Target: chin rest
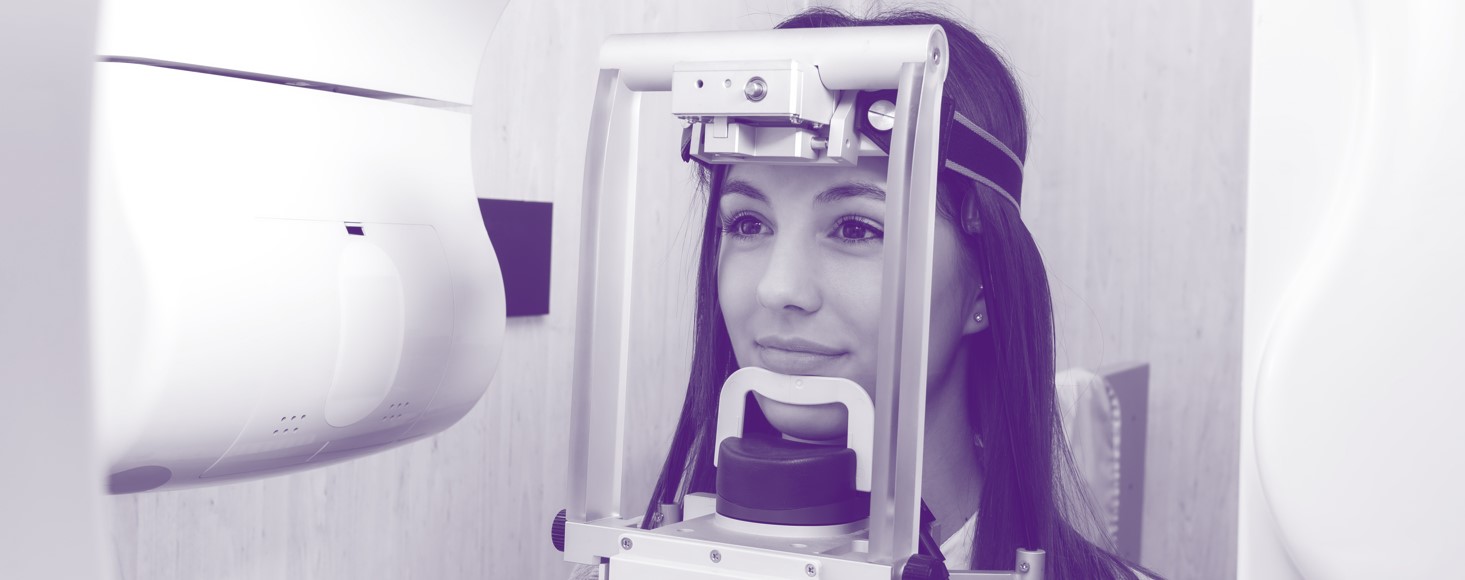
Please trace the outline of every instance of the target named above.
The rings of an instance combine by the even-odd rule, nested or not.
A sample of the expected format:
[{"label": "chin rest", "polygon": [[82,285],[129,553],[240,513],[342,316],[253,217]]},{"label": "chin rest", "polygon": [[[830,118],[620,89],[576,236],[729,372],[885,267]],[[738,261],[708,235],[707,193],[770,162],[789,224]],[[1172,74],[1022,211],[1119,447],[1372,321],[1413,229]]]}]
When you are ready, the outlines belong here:
[{"label": "chin rest", "polygon": [[721,465],[717,472],[717,514],[742,520],[768,524],[797,525],[834,525],[858,521],[869,516],[869,493],[856,491],[856,452],[846,447],[797,442],[765,435],[727,438],[720,443]]}]

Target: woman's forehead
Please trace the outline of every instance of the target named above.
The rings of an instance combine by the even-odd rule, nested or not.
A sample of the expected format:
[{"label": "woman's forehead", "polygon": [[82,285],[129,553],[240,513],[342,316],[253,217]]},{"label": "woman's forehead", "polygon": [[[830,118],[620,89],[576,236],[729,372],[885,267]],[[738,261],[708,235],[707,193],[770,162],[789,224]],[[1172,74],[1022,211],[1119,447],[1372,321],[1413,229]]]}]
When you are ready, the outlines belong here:
[{"label": "woman's forehead", "polygon": [[885,164],[883,159],[874,159],[863,161],[857,166],[813,165],[739,164],[730,169],[722,189],[722,197],[741,196],[767,202],[770,197],[807,196],[821,202],[831,202],[851,198],[870,198],[882,202],[884,198]]}]

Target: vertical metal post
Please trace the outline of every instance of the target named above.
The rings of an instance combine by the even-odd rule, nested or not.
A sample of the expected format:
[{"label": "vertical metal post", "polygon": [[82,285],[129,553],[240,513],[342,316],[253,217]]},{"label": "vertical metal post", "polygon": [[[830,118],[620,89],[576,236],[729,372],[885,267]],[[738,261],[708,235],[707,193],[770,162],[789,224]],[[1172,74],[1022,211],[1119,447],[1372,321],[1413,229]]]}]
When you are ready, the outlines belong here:
[{"label": "vertical metal post", "polygon": [[907,221],[911,225],[906,237],[905,260],[903,336],[898,412],[897,450],[895,466],[896,529],[902,538],[910,537],[910,545],[903,554],[915,554],[918,540],[922,489],[926,403],[934,250],[934,235],[936,227],[937,183],[943,88],[945,76],[945,37],[938,32],[933,38],[933,50],[924,65],[908,64],[915,72],[901,74],[902,85],[922,85],[912,96],[915,122],[907,206]]},{"label": "vertical metal post", "polygon": [[624,449],[624,423],[627,388],[627,365],[636,188],[636,145],[639,122],[639,94],[622,87],[617,70],[602,70],[597,84],[584,177],[577,316],[570,432],[570,494],[567,518],[571,521],[589,521],[621,514]]},{"label": "vertical metal post", "polygon": [[892,135],[886,186],[886,218],[885,259],[882,286],[882,312],[877,366],[875,444],[869,555],[872,562],[893,563],[916,552],[921,491],[925,400],[935,222],[936,189],[942,86],[945,75],[945,36],[935,35],[932,42],[932,55],[925,63],[906,63],[901,69],[895,113],[898,121]]}]

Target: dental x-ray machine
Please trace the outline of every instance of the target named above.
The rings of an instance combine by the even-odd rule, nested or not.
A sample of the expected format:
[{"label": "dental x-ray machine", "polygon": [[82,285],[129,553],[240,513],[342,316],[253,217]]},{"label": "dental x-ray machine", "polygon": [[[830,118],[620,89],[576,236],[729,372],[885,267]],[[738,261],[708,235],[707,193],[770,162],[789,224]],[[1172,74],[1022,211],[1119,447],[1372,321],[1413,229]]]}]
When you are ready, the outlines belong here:
[{"label": "dental x-ray machine", "polygon": [[[449,427],[475,406],[493,377],[506,328],[502,275],[476,203],[469,152],[472,79],[482,44],[504,2],[465,3],[448,1],[368,7],[342,0],[312,2],[310,15],[288,0],[203,5],[184,0],[110,0],[104,4],[96,77],[93,255],[95,364],[102,450],[112,494],[208,485],[310,469],[419,440]],[[435,33],[431,38],[403,35],[404,22]]]},{"label": "dental x-ray machine", "polygon": [[[1043,578],[1045,553],[1037,546],[1017,550],[1014,571],[947,571],[940,557],[919,552],[927,342],[938,163],[1006,192],[1020,187],[1021,164],[983,130],[943,106],[942,91],[949,61],[946,37],[939,26],[886,27],[614,36],[603,44],[586,160],[577,340],[575,352],[569,507],[554,520],[553,541],[568,561],[599,566],[601,580],[749,578],[792,579]],[[715,462],[719,469],[717,494],[688,493],[682,506],[666,506],[657,529],[641,529],[639,507],[622,505],[630,266],[637,187],[635,176],[636,124],[641,92],[670,90],[672,112],[686,122],[684,156],[708,163],[854,164],[862,156],[888,156],[885,248],[877,382],[873,400],[857,383],[840,378],[779,375],[753,366],[736,372],[726,382],[720,395]],[[742,438],[744,410],[749,392],[794,405],[842,403],[848,411],[847,449],[820,454],[815,470],[778,462],[789,450]],[[828,491],[823,498],[806,498],[809,485]]]}]

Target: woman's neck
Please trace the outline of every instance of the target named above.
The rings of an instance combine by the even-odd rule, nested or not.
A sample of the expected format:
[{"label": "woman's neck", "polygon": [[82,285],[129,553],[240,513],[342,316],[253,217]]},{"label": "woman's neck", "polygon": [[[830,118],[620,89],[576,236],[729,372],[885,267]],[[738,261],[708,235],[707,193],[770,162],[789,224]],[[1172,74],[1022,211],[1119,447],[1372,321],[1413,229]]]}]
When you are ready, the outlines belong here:
[{"label": "woman's neck", "polygon": [[977,510],[983,478],[977,460],[972,427],[967,409],[966,364],[965,349],[959,348],[949,368],[932,375],[927,389],[926,426],[922,487],[923,499],[934,515],[939,528],[935,534],[937,541],[942,542],[958,531]]}]

